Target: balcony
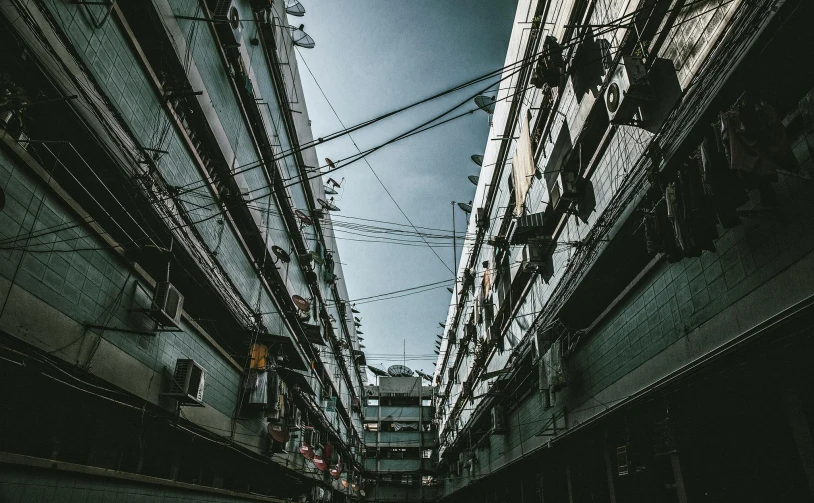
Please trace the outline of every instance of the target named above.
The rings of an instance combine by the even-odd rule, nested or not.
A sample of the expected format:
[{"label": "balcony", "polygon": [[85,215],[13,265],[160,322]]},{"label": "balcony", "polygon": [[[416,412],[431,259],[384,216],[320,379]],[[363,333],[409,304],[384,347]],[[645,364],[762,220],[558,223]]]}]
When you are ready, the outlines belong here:
[{"label": "balcony", "polygon": [[421,468],[421,459],[365,459],[365,470],[372,472],[387,473],[410,472],[418,472]]},{"label": "balcony", "polygon": [[420,420],[427,422],[431,420],[433,415],[431,407],[407,406],[383,406],[379,407],[365,407],[365,417],[368,421],[377,419],[386,420],[409,421],[419,421],[419,412],[421,416]]},{"label": "balcony", "polygon": [[435,488],[410,485],[388,485],[380,484],[371,490],[367,497],[370,500],[379,502],[394,501],[410,501],[435,500],[436,494]]},{"label": "balcony", "polygon": [[405,432],[365,432],[364,441],[369,446],[377,445],[379,446],[402,447],[417,447],[422,446],[426,448],[430,448],[434,446],[436,442],[435,434],[432,432],[426,432],[409,431]]}]

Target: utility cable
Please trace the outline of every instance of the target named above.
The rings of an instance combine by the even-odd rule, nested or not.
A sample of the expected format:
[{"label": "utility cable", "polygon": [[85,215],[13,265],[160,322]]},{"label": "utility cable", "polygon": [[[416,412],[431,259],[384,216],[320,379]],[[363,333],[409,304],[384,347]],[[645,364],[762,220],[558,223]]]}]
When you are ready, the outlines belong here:
[{"label": "utility cable", "polygon": [[[419,231],[407,215],[366,158],[363,159],[365,163],[388,196],[411,227],[418,233]],[[338,113],[326,94],[316,77],[299,50],[298,51],[300,58],[314,81],[317,87],[329,106],[338,121],[343,128],[347,129],[344,123],[339,116]],[[422,240],[432,252],[450,273],[455,274],[452,270],[427,241],[421,236]],[[348,131],[348,137],[360,155],[362,152],[350,133]]]}]

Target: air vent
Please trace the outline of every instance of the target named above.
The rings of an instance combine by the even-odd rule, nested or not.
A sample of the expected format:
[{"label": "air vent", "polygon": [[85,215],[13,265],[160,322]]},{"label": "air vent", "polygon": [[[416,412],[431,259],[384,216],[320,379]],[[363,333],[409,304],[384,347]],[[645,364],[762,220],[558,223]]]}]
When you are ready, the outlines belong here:
[{"label": "air vent", "polygon": [[168,391],[162,394],[165,396],[176,397],[180,404],[191,405],[202,405],[206,372],[201,366],[191,359],[177,359],[173,375]]},{"label": "air vent", "polygon": [[159,323],[164,326],[170,326],[178,328],[181,318],[184,298],[176,288],[168,282],[161,282],[156,285],[155,294],[152,303],[150,311],[151,316]]},{"label": "air vent", "polygon": [[621,124],[630,124],[639,111],[639,107],[651,99],[651,91],[645,67],[641,59],[623,55],[621,64],[615,70],[605,93],[605,103],[609,117],[612,123]]}]

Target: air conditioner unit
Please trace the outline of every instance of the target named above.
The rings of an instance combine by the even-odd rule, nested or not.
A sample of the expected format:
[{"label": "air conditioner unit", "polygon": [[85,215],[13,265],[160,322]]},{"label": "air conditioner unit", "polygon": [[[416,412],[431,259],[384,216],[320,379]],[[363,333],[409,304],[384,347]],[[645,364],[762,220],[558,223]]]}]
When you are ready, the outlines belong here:
[{"label": "air conditioner unit", "polygon": [[167,392],[161,393],[165,396],[176,397],[180,404],[193,405],[202,405],[206,372],[201,366],[191,359],[177,359],[169,389]]},{"label": "air conditioner unit", "polygon": [[555,182],[549,191],[552,208],[556,211],[562,210],[569,202],[578,200],[580,198],[579,183],[579,179],[578,175],[574,173],[561,171],[558,175]]},{"label": "air conditioner unit", "polygon": [[487,212],[486,208],[477,208],[476,213],[476,225],[478,229],[488,230],[490,222],[489,214]]},{"label": "air conditioner unit", "polygon": [[239,11],[234,1],[226,0],[219,0],[212,12],[213,18],[220,23],[227,25],[233,37],[229,40],[224,40],[223,43],[236,44],[240,44],[242,36],[242,24]]},{"label": "air conditioner unit", "polygon": [[453,383],[454,383],[456,379],[455,369],[453,368],[449,368],[448,371],[448,380]]},{"label": "air conditioner unit", "polygon": [[545,212],[537,212],[539,213],[530,214],[519,217],[514,223],[514,232],[512,235],[512,244],[526,244],[530,239],[544,235],[544,231],[546,222],[545,216]]},{"label": "air conditioner unit", "polygon": [[631,56],[623,56],[621,63],[615,70],[605,93],[605,102],[609,117],[612,123],[621,124],[628,124],[633,120],[640,106],[647,102],[651,97],[651,90],[646,69],[641,58],[635,58]]},{"label": "air conditioner unit", "polygon": [[303,428],[303,415],[301,409],[295,409],[294,413],[290,415],[289,429],[295,430],[299,430]]},{"label": "air conditioner unit", "polygon": [[151,316],[161,325],[178,327],[181,317],[184,298],[176,288],[168,282],[157,283],[150,311]]},{"label": "air conditioner unit", "polygon": [[502,434],[507,432],[507,427],[505,417],[505,410],[502,405],[495,405],[491,411],[491,433],[496,434]]},{"label": "air conditioner unit", "polygon": [[463,381],[462,386],[462,393],[467,394],[471,394],[472,392],[472,382],[468,379]]},{"label": "air conditioner unit", "polygon": [[549,259],[549,251],[554,242],[550,239],[539,239],[532,240],[523,248],[522,263],[522,267],[525,269],[535,269],[539,267],[543,267]]}]

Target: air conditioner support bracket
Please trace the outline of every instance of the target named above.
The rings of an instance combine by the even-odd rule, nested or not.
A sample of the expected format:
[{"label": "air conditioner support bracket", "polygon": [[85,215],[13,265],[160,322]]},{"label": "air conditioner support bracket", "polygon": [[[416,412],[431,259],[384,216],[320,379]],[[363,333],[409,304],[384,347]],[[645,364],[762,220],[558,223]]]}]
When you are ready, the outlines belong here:
[{"label": "air conditioner support bracket", "polygon": [[[550,420],[545,425],[535,436],[557,436],[568,429],[567,416],[567,408],[563,408],[560,413],[554,413]],[[562,418],[562,425],[558,427],[558,418]]]},{"label": "air conditioner support bracket", "polygon": [[105,330],[114,332],[135,334],[140,335],[151,336],[155,336],[157,332],[168,331],[179,332],[182,331],[177,329],[169,330],[163,330],[158,328],[154,331],[144,331],[121,328],[116,327],[99,325],[93,324],[84,324],[83,326],[87,329]]}]

